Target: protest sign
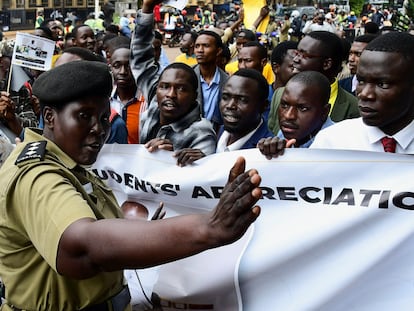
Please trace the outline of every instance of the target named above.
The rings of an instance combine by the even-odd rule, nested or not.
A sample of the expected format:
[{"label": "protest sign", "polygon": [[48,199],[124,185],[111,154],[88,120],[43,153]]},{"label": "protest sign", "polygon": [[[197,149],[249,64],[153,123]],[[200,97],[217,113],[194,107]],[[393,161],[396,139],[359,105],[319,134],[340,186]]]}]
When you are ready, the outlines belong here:
[{"label": "protest sign", "polygon": [[[162,151],[151,154],[141,145],[106,145],[93,169],[115,192],[119,201],[136,200],[146,205],[151,214],[161,201],[165,202],[168,217],[189,213],[202,213],[215,207],[231,167],[238,156],[245,156],[247,168],[256,168],[262,177],[263,198],[258,203],[262,208],[262,214],[241,240],[235,243],[151,269],[153,283],[147,286],[160,296],[164,310],[243,310],[247,311],[270,310],[410,310],[414,304],[414,266],[412,260],[414,253],[414,189],[411,178],[414,172],[414,157],[407,155],[334,150],[292,149],[286,150],[285,155],[269,161],[256,149],[219,153],[202,159],[191,166],[178,167],[172,153]],[[137,270],[139,274],[146,274],[145,270]]]},{"label": "protest sign", "polygon": [[45,71],[51,69],[52,63],[52,59],[54,51],[55,43],[54,41],[38,36],[33,35],[26,33],[17,32],[16,35],[12,60],[12,64],[30,68],[38,70]]}]

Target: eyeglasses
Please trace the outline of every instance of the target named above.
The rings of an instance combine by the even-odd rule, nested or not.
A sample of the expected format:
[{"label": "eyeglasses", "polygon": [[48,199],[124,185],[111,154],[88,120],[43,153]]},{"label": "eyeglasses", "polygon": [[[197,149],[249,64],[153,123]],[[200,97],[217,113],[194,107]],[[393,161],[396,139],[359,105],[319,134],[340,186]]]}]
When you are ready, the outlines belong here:
[{"label": "eyeglasses", "polygon": [[318,55],[311,54],[305,51],[301,50],[294,50],[293,53],[294,56],[298,56],[304,59],[321,58],[325,57],[326,56]]}]

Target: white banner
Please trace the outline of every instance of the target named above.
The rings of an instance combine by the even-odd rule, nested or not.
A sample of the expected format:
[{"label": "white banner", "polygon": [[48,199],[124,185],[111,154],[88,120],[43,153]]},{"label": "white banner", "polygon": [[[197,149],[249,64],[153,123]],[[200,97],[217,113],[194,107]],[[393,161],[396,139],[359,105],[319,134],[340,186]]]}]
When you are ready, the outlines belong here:
[{"label": "white banner", "polygon": [[[171,153],[161,151],[150,155],[141,145],[106,145],[94,167],[97,174],[109,183],[120,203],[126,200],[139,201],[147,207],[151,215],[161,200],[165,203],[167,216],[206,211],[215,207],[230,170],[237,156],[245,156],[247,168],[256,168],[262,177],[263,198],[259,202],[263,213],[242,239],[231,245],[207,251],[195,256],[149,270],[153,284],[147,285],[162,298],[163,310],[244,310],[248,311],[275,310],[287,311],[292,310],[412,310],[414,303],[414,186],[411,178],[414,174],[414,158],[408,155],[332,150],[288,149],[282,157],[269,161],[256,149],[222,153],[209,156],[188,167],[178,167]],[[146,271],[137,271],[144,275]]]}]

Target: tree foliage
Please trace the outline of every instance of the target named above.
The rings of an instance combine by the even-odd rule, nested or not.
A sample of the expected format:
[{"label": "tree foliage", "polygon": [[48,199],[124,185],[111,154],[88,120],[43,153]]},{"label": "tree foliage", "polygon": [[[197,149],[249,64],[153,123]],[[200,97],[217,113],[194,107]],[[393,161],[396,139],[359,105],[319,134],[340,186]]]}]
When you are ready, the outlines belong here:
[{"label": "tree foliage", "polygon": [[414,0],[405,0],[404,3],[404,7],[406,15],[407,15],[411,18],[413,18],[414,16]]},{"label": "tree foliage", "polygon": [[[349,2],[351,10],[355,12],[356,16],[359,16],[362,11],[363,6],[365,2],[364,0],[350,0],[350,2]],[[414,0],[410,0],[410,1],[414,1]]]}]

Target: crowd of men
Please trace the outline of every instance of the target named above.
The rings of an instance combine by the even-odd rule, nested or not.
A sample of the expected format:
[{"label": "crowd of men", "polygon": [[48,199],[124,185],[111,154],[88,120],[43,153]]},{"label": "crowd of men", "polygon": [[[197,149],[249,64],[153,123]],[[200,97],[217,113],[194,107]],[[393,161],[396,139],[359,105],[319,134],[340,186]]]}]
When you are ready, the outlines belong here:
[{"label": "crowd of men", "polygon": [[[0,173],[1,185],[6,185],[11,194],[1,193],[0,210],[7,210],[6,206],[31,202],[17,197],[19,187],[9,189],[7,179],[27,165],[32,167],[34,157],[29,152],[42,133],[31,128],[42,128],[45,137],[60,148],[33,152],[41,160],[48,153],[57,155],[67,167],[64,174],[83,180],[76,191],[84,193],[82,185],[89,178],[76,164],[92,165],[103,143],[143,144],[150,153],[161,149],[171,151],[179,166],[192,165],[194,161],[214,153],[257,148],[269,159],[280,156],[285,148],[326,148],[414,154],[414,35],[395,30],[360,35],[350,42],[331,29],[322,29],[321,14],[317,13],[313,21],[296,40],[282,40],[270,52],[259,42],[255,32],[243,27],[243,9],[233,23],[223,22],[196,32],[187,30],[181,39],[181,55],[167,63],[153,13],[160,1],[145,0],[136,18],[133,30],[127,35],[108,26],[106,32],[99,36],[87,23],[77,25],[65,35],[63,44],[58,43],[61,30],[54,20],[44,20],[36,29],[34,34],[54,40],[56,44],[53,69],[47,72],[28,71],[30,78],[19,91],[6,91],[12,53],[9,42],[2,42],[0,61],[0,164],[6,163]],[[149,266],[177,259],[232,241],[240,236],[260,212],[257,207],[238,225],[234,234],[222,235],[218,242],[187,249],[183,246],[174,252],[161,254],[162,241],[154,239],[155,258],[133,256],[130,250],[136,241],[114,251],[119,257],[94,257],[87,262],[81,257],[89,251],[95,255],[93,243],[80,242],[78,232],[91,233],[101,243],[100,235],[111,235],[110,241],[116,244],[116,235],[127,232],[114,222],[114,230],[103,234],[104,228],[87,231],[88,221],[72,219],[74,223],[59,236],[50,239],[58,245],[58,250],[44,250],[45,263],[53,261],[51,270],[68,278],[82,279],[125,268]],[[239,160],[229,181],[229,188],[245,185],[242,192],[251,194],[233,200],[250,207],[259,197],[257,172],[243,173],[243,164]],[[7,260],[5,271],[6,303],[13,310],[38,309],[47,299],[31,297],[27,305],[9,289],[19,285],[9,277],[14,273]],[[93,305],[124,292],[118,281],[107,282],[108,275],[100,279],[113,287],[111,291],[100,290],[75,302],[86,310],[88,298]],[[0,257],[10,255],[14,251],[4,247],[6,235],[0,237]],[[179,233],[173,244],[197,234],[192,231]],[[39,185],[35,179],[31,195],[36,195],[38,187],[50,187],[44,179]],[[96,133],[96,140],[80,141],[90,133]],[[184,218],[182,222],[194,226],[195,219]],[[33,230],[33,239],[41,239],[41,233]],[[74,143],[87,144],[88,153]],[[68,202],[79,203],[73,197],[67,197]],[[93,186],[95,190],[102,187],[97,181]],[[112,211],[110,218],[122,216]],[[59,185],[58,179],[53,179],[52,185]],[[6,232],[18,230],[7,226]],[[75,265],[81,266],[83,271],[76,270]],[[45,204],[42,198],[33,200]],[[209,237],[217,238],[208,230]],[[60,202],[65,199],[52,196]],[[70,281],[58,279],[63,284]],[[77,210],[79,217],[85,214]]]}]

